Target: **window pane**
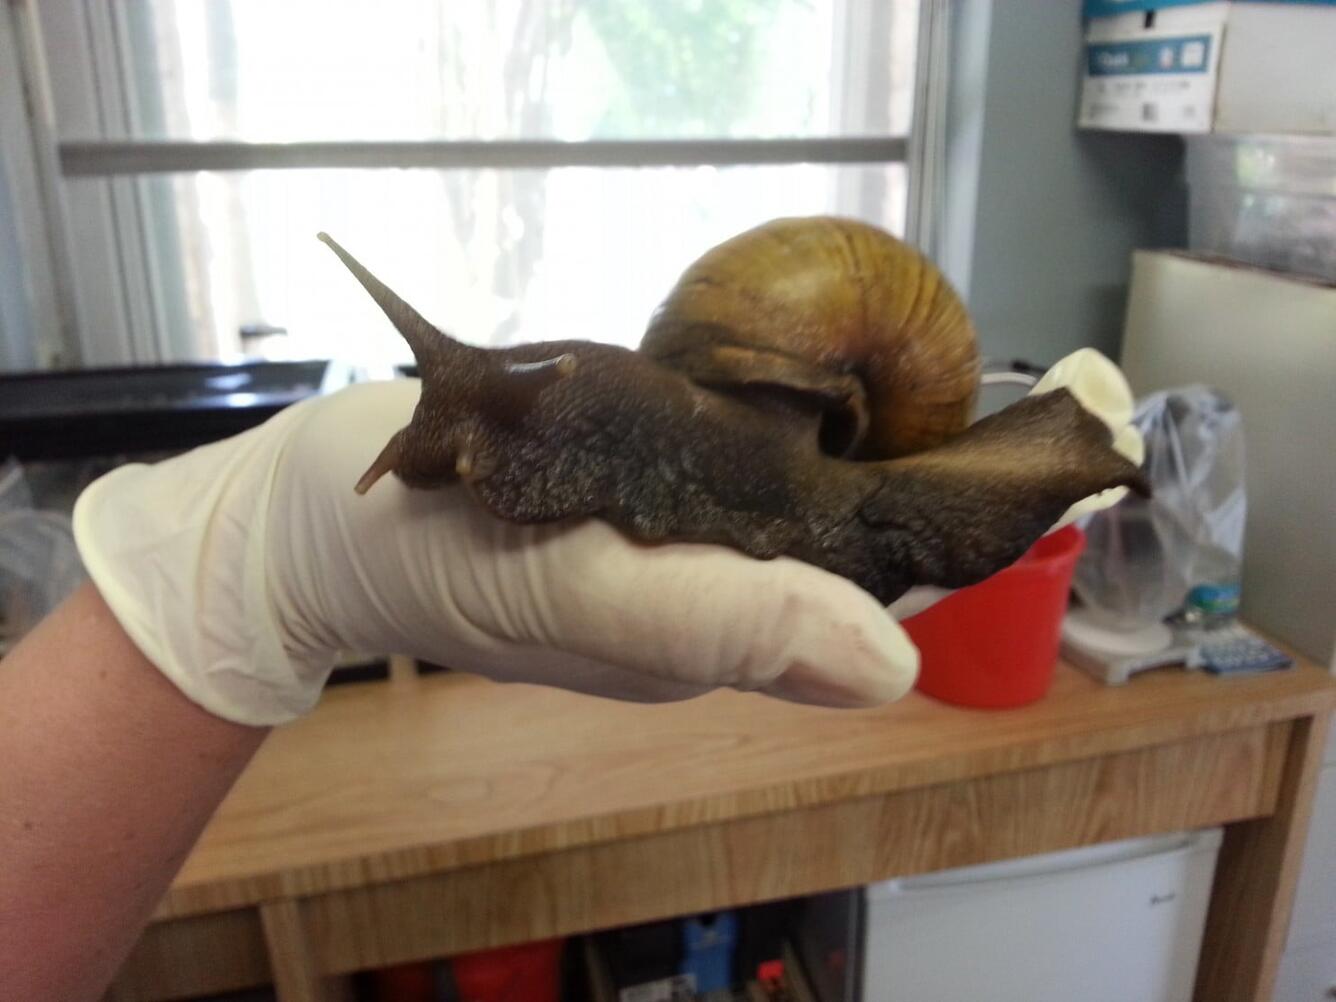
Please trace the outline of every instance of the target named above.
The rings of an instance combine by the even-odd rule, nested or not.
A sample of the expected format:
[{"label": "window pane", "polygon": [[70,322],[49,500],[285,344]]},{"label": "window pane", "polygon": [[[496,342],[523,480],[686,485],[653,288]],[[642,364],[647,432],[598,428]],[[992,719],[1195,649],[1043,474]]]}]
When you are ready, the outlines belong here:
[{"label": "window pane", "polygon": [[[685,267],[711,245],[775,216],[834,212],[860,216],[899,233],[903,228],[905,172],[899,164],[870,167],[795,166],[619,170],[572,168],[544,171],[267,171],[167,176],[141,179],[140,198],[156,225],[147,232],[158,314],[166,319],[170,359],[231,357],[241,350],[240,328],[283,327],[285,334],[245,345],[271,357],[332,357],[380,364],[408,360],[407,350],[374,305],[314,234],[325,229],[432,321],[468,342],[489,345],[562,338],[583,338],[635,346],[650,314]],[[77,180],[74,185],[106,184],[99,180]]]},{"label": "window pane", "polygon": [[130,137],[262,141],[535,138],[590,139],[805,136],[835,134],[906,134],[911,98],[918,0],[489,0],[485,2],[340,0],[122,0],[115,5],[115,44],[130,93]]}]

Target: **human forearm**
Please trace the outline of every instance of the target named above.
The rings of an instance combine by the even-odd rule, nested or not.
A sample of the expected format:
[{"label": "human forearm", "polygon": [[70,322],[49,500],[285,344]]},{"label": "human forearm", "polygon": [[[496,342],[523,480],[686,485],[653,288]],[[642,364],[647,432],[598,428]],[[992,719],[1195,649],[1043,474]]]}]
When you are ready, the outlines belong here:
[{"label": "human forearm", "polygon": [[81,589],[0,663],[0,861],[0,962],[5,996],[33,1000],[97,999],[115,972],[208,819],[268,731],[227,722],[190,702],[133,645],[91,585]]}]

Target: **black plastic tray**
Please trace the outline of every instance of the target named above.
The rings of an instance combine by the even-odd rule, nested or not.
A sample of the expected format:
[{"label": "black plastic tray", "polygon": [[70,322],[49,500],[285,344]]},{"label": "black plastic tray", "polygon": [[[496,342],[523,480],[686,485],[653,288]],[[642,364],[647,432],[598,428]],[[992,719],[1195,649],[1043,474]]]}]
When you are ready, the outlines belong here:
[{"label": "black plastic tray", "polygon": [[231,436],[258,424],[289,405],[331,388],[329,361],[315,361],[177,365],[134,368],[111,368],[0,375],[0,461],[10,455],[20,460],[65,459],[183,450]]}]

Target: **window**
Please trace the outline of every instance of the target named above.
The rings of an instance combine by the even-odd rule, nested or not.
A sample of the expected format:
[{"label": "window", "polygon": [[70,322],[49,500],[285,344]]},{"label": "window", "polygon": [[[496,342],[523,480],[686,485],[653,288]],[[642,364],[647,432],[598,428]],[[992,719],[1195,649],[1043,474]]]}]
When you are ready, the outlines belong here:
[{"label": "window", "polygon": [[465,340],[486,345],[574,336],[632,345],[679,272],[710,244],[774,216],[837,211],[904,233],[908,182],[905,164],[915,92],[918,0],[540,0],[357,2],[353,0],[39,0],[37,10],[56,129],[83,362],[97,364],[237,357],[336,357],[373,364],[407,360],[406,349],[314,235],[327,229],[434,322]]}]

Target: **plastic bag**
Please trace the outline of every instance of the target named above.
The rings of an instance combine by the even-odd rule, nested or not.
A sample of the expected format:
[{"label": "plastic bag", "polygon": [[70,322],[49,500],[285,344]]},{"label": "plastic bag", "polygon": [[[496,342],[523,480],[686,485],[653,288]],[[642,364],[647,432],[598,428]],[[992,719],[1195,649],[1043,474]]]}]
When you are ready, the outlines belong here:
[{"label": "plastic bag", "polygon": [[1111,626],[1129,628],[1161,621],[1182,608],[1190,592],[1202,586],[1236,591],[1240,580],[1246,507],[1242,420],[1236,408],[1218,392],[1205,386],[1191,386],[1154,394],[1140,401],[1133,420],[1146,442],[1146,472],[1154,491],[1150,500],[1132,496],[1115,507],[1089,517],[1084,526],[1089,541],[1077,568],[1072,587],[1091,614]]},{"label": "plastic bag", "polygon": [[14,643],[78,587],[86,576],[74,542],[71,520],[65,514],[35,509],[31,491],[20,466],[12,460],[0,466],[0,652]]}]

